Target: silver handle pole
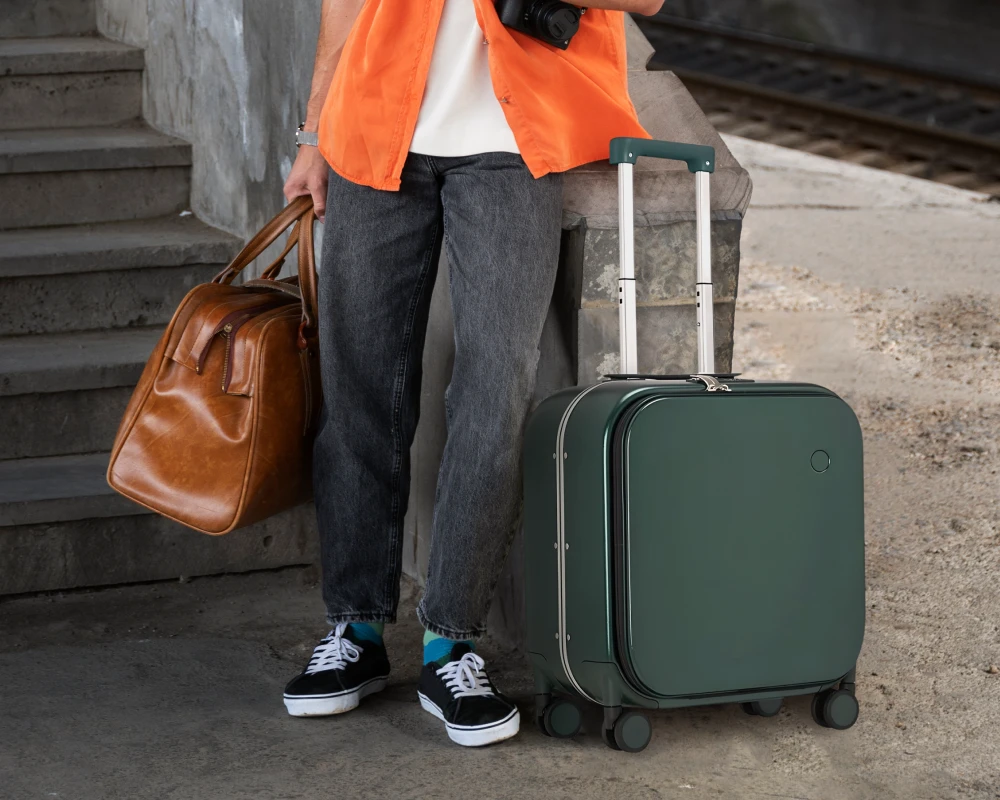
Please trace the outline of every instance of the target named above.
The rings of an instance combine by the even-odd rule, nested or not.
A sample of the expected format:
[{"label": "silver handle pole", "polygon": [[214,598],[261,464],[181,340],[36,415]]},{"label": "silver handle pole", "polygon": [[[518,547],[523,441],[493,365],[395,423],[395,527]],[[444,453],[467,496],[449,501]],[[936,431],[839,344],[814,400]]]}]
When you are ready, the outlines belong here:
[{"label": "silver handle pole", "polygon": [[711,263],[711,227],[710,176],[709,172],[696,172],[696,227],[697,261],[696,291],[698,338],[698,373],[713,374],[715,370],[713,291]]},{"label": "silver handle pole", "polygon": [[633,164],[623,162],[618,165],[619,177],[619,228],[620,250],[619,310],[620,350],[620,369],[623,374],[637,374],[636,304],[634,261]]}]

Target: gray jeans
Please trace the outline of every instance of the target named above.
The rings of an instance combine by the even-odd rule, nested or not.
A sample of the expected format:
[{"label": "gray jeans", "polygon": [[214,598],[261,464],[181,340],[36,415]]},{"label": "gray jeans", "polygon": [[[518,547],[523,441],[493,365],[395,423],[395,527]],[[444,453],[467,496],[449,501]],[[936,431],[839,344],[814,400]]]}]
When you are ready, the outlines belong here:
[{"label": "gray jeans", "polygon": [[484,634],[490,601],[520,515],[520,465],[523,429],[534,387],[539,343],[557,271],[562,207],[562,175],[533,179],[519,155],[489,153],[466,157],[408,156],[399,192],[374,190],[331,174],[319,286],[320,355],[324,404],[314,452],[314,482],[322,554],[323,594],[330,622],[394,622],[398,606],[403,524],[410,482],[409,452],[418,420],[422,356],[430,302],[442,245],[446,247],[455,330],[455,362],[445,401],[448,436],[438,477],[427,582],[417,613],[425,628],[456,640]]}]

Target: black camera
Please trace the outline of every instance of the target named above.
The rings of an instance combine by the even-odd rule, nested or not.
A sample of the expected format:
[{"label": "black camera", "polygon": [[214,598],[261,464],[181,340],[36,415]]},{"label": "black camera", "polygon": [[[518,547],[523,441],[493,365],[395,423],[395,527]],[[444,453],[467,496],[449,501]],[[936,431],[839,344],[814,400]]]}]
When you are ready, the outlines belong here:
[{"label": "black camera", "polygon": [[578,31],[583,9],[559,0],[496,0],[495,6],[499,17],[503,24],[561,49],[567,48],[573,35]]}]

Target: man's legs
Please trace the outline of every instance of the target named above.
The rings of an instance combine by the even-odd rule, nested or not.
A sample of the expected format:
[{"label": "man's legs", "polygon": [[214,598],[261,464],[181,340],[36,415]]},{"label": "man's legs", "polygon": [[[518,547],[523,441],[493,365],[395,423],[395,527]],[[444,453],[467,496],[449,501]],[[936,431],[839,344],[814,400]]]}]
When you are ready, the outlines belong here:
[{"label": "man's legs", "polygon": [[395,619],[399,590],[402,528],[409,490],[409,451],[418,418],[422,349],[443,233],[438,179],[423,157],[410,157],[403,174],[401,191],[389,192],[359,186],[331,173],[319,288],[320,357],[324,404],[314,450],[314,483],[322,557],[323,595],[330,624],[356,622],[391,622]]},{"label": "man's legs", "polygon": [[381,623],[395,620],[399,589],[402,524],[409,489],[409,450],[417,422],[422,349],[442,236],[439,180],[424,158],[407,163],[400,192],[386,192],[356,185],[331,173],[322,261],[318,278],[320,361],[324,403],[314,450],[314,484],[321,549],[324,599],[332,632],[317,645],[307,667],[285,687],[284,702],[289,713],[296,716],[333,715],[354,709],[362,698],[385,687],[390,666],[382,639]]},{"label": "man's legs", "polygon": [[522,434],[534,387],[541,335],[557,271],[561,231],[562,175],[534,179],[517,154],[491,153],[463,158],[435,158],[443,177],[444,226],[455,324],[456,353],[452,378],[446,394],[448,437],[439,474],[427,582],[417,615],[428,630],[452,639],[464,639],[484,634],[489,604],[520,515]]}]

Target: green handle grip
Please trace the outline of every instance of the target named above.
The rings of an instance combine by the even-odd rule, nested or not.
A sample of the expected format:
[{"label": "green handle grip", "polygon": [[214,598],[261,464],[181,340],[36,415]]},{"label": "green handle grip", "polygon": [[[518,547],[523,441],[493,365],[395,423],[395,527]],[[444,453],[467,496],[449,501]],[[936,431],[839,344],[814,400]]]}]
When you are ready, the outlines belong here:
[{"label": "green handle grip", "polygon": [[638,158],[645,156],[686,162],[689,171],[693,173],[702,172],[715,173],[715,149],[710,146],[679,143],[649,139],[625,137],[617,137],[610,141],[610,164],[630,163],[635,164]]}]

